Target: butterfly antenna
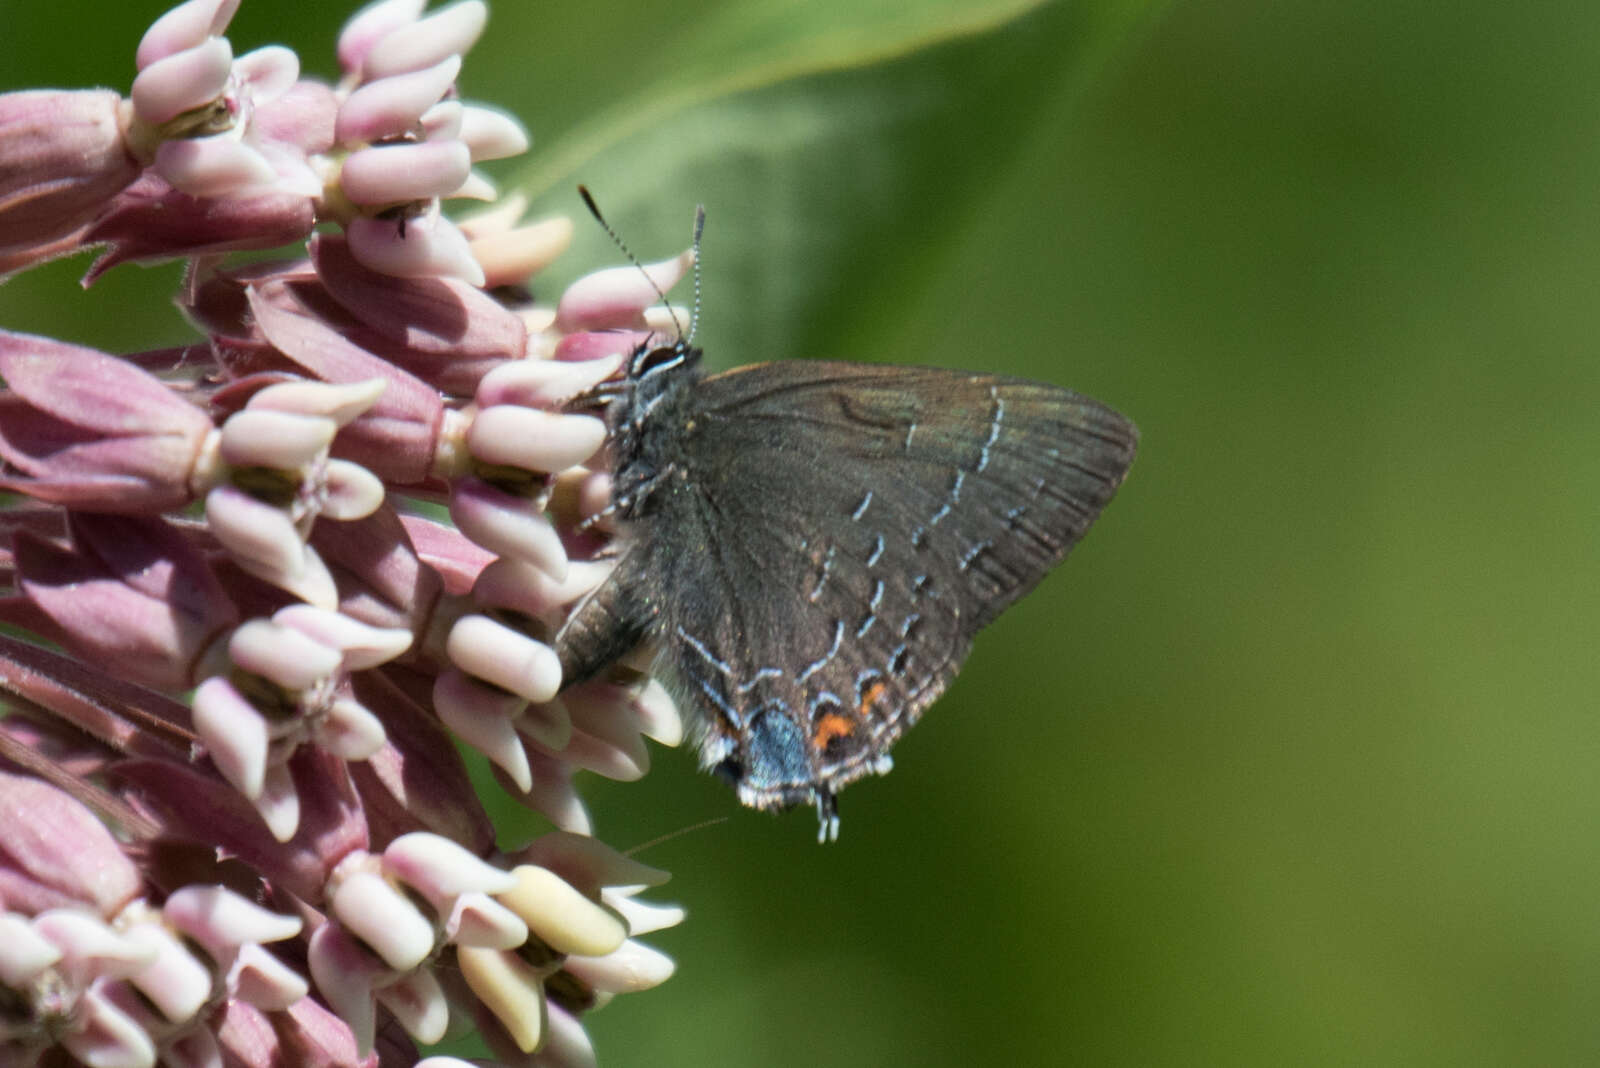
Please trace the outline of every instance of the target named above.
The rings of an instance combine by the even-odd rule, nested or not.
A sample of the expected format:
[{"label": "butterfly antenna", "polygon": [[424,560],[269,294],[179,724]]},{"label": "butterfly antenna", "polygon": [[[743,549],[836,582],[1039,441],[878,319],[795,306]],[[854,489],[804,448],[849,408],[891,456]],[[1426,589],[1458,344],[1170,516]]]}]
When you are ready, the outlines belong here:
[{"label": "butterfly antenna", "polygon": [[[580,183],[577,188],[580,196],[591,214],[615,245],[635,268],[642,273],[663,304],[672,316],[680,337],[684,336],[685,331],[663,290],[659,286],[643,265],[604,217],[588,188]],[[698,267],[696,267],[696,287],[698,291]],[[698,248],[698,235],[695,242]]]},{"label": "butterfly antenna", "polygon": [[722,816],[712,818],[672,831],[623,851],[622,856],[632,857],[639,853],[657,846],[671,840],[697,831],[728,822],[729,816]]},{"label": "butterfly antenna", "polygon": [[697,205],[693,230],[691,246],[694,254],[693,269],[693,302],[689,332],[685,343],[692,344],[697,328],[701,307],[702,285],[701,258],[701,241],[705,224],[706,213],[703,205]]}]

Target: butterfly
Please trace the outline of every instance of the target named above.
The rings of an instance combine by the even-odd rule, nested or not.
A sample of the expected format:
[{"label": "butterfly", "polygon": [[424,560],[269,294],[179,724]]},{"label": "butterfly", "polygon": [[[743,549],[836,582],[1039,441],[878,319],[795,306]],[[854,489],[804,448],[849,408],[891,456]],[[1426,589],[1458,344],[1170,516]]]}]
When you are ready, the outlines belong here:
[{"label": "butterfly", "polygon": [[644,642],[651,642],[689,715],[702,766],[733,785],[741,802],[764,811],[815,804],[823,840],[838,837],[838,791],[864,776],[890,770],[890,749],[954,679],[978,631],[1038,583],[1083,535],[1122,483],[1135,454],[1138,430],[1110,407],[1064,388],[998,375],[928,368],[803,361],[765,363],[707,376],[699,349],[684,339],[635,349],[621,379],[602,395],[610,442],[616,568],[571,613],[552,640],[568,685],[590,678]]}]

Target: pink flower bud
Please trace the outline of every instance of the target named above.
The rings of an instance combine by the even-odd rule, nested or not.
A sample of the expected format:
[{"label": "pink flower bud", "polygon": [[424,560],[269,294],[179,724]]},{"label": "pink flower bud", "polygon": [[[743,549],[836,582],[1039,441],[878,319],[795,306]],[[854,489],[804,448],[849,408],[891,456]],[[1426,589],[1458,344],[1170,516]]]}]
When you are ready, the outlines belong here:
[{"label": "pink flower bud", "polygon": [[565,608],[598,586],[611,571],[612,563],[604,561],[570,561],[565,579],[557,579],[546,571],[528,562],[501,556],[480,573],[472,591],[475,602],[484,607],[509,609],[524,616],[550,622],[559,622]]},{"label": "pink flower bud", "polygon": [[246,1068],[275,1068],[291,1064],[299,1068],[378,1068],[377,1054],[360,1055],[350,1025],[313,998],[302,998],[282,1012],[269,1015],[251,1005],[235,1000],[228,1003],[217,1028],[218,1039],[229,1055],[228,1064]]},{"label": "pink flower bud", "polygon": [[515,879],[508,873],[482,860],[459,844],[439,836],[425,833],[413,833],[395,840],[383,852],[383,869],[386,874],[405,883],[431,903],[437,912],[448,912],[450,899],[473,892],[501,894],[515,885]]},{"label": "pink flower bud", "polygon": [[261,796],[264,789],[269,745],[268,723],[261,712],[224,677],[214,676],[203,681],[196,690],[192,702],[194,727],[198,738],[214,764],[228,782],[252,803]]},{"label": "pink flower bud", "polygon": [[234,996],[260,1008],[272,1011],[284,1011],[309,993],[308,984],[299,974],[280,961],[269,951],[256,944],[240,945],[228,969],[227,988]]},{"label": "pink flower bud", "polygon": [[311,935],[308,957],[309,972],[322,997],[349,1029],[358,1048],[363,1051],[372,1048],[376,1023],[376,1012],[373,991],[378,982],[392,977],[391,969],[339,923],[325,923]]},{"label": "pink flower bud", "polygon": [[591,700],[582,687],[576,687],[562,698],[568,705],[572,723],[572,735],[559,754],[575,765],[617,781],[634,781],[643,777],[650,767],[649,751],[637,729],[623,717],[616,715],[615,705],[607,700]]},{"label": "pink flower bud", "polygon": [[155,760],[129,760],[114,769],[119,782],[136,788],[162,823],[177,835],[212,844],[263,872],[286,891],[314,904],[322,902],[325,885],[336,865],[354,851],[366,849],[369,841],[361,807],[342,761],[313,747],[301,747],[287,765],[299,804],[299,821],[295,836],[284,842],[274,837],[252,804],[208,769]]},{"label": "pink flower bud", "polygon": [[347,241],[332,235],[319,235],[312,243],[311,256],[328,296],[355,320],[344,332],[351,341],[373,352],[383,352],[389,361],[448,394],[469,395],[486,372],[510,362],[522,362],[528,333],[521,319],[481,290],[453,277],[398,278],[366,267],[353,256]]},{"label": "pink flower bud", "polygon": [[128,980],[169,1023],[179,1024],[189,1022],[211,994],[211,976],[206,966],[192,954],[167,930],[157,922],[134,922],[126,927],[125,938],[151,955],[152,960]]},{"label": "pink flower bud", "polygon": [[65,552],[48,543],[28,536],[18,539],[18,567],[21,587],[31,601],[50,617],[74,651],[132,681],[161,689],[182,689],[192,683],[195,664],[213,639],[238,621],[238,612],[200,553],[172,526],[162,519],[76,513],[68,517],[74,552]]},{"label": "pink flower bud", "polygon": [[[317,568],[310,560],[293,517],[286,511],[231,485],[221,485],[210,491],[206,499],[206,519],[210,532],[245,568],[275,584],[291,583]],[[314,603],[321,603],[326,599],[320,596]]]},{"label": "pink flower bud", "polygon": [[364,672],[351,680],[357,698],[371,707],[385,709],[387,744],[365,761],[349,767],[363,798],[374,846],[384,845],[407,833],[423,829],[451,838],[478,854],[487,853],[494,843],[494,830],[470,783],[463,761],[438,719],[378,672]]},{"label": "pink flower bud", "polygon": [[422,133],[422,140],[430,142],[454,141],[459,143],[465,106],[459,100],[447,99],[439,102],[427,109],[419,119],[419,126]]},{"label": "pink flower bud", "polygon": [[137,869],[99,819],[66,793],[37,779],[0,770],[0,897],[10,909],[34,914],[51,908],[87,906],[102,916],[112,916],[140,892],[142,882]]},{"label": "pink flower bud", "polygon": [[400,518],[387,506],[362,519],[350,522],[318,524],[312,541],[339,583],[341,612],[370,626],[403,630],[413,634],[420,633],[434,609],[440,592],[440,576],[419,560]]},{"label": "pink flower bud", "polygon": [[233,65],[233,76],[248,92],[252,100],[257,106],[280,96],[296,84],[300,73],[299,58],[292,50],[282,46],[267,46],[252,51],[236,59]]},{"label": "pink flower bud", "polygon": [[308,197],[288,192],[257,191],[202,201],[177,190],[152,171],[118,195],[83,236],[83,244],[109,244],[110,248],[94,262],[83,281],[87,286],[112,267],[124,262],[145,262],[250,249],[275,248],[304,239],[311,231],[315,220],[312,201]]},{"label": "pink flower bud", "polygon": [[435,948],[434,930],[430,921],[409,898],[376,872],[358,871],[340,882],[330,901],[330,915],[338,920],[369,948],[378,954],[389,967],[399,971],[407,971],[420,965]]},{"label": "pink flower bud", "polygon": [[552,360],[563,362],[588,362],[620,356],[625,357],[650,340],[650,333],[646,330],[601,329],[593,331],[582,331],[564,336],[557,343],[552,354]]},{"label": "pink flower bud", "polygon": [[573,955],[563,964],[564,969],[592,988],[613,993],[636,992],[652,988],[667,980],[675,971],[675,964],[670,956],[645,944],[629,939],[614,952],[601,956]]},{"label": "pink flower bud", "polygon": [[108,987],[97,987],[90,990],[78,1001],[72,1026],[60,1037],[60,1044],[82,1062],[91,1065],[133,1066],[144,1068],[156,1064],[156,1052],[152,1040],[144,1028],[115,1002]]},{"label": "pink flower bud", "polygon": [[342,430],[334,445],[335,454],[359,463],[389,482],[412,483],[423,481],[432,465],[436,435],[443,418],[443,404],[436,390],[355,344],[300,302],[300,296],[282,280],[248,287],[247,296],[257,326],[277,350],[316,377],[335,383],[365,382],[380,377],[386,384],[382,395],[365,414]]},{"label": "pink flower bud", "polygon": [[195,462],[212,427],[208,417],[153,376],[107,354],[43,338],[0,330],[0,371],[12,393],[0,396],[0,455],[23,475],[0,480],[0,484],[40,499],[96,511],[113,512],[159,511],[180,506],[192,499],[189,484]]},{"label": "pink flower bud", "polygon": [[220,454],[223,460],[236,467],[255,466],[293,471],[314,463],[328,448],[338,427],[332,420],[321,417],[288,412],[254,409],[247,409],[228,418],[222,427]]},{"label": "pink flower bud", "polygon": [[251,397],[247,405],[249,410],[292,413],[329,419],[341,429],[364,413],[382,394],[385,384],[381,378],[338,385],[303,380],[284,382],[265,387]]},{"label": "pink flower bud", "polygon": [[142,167],[128,152],[122,135],[119,95],[106,90],[70,91],[39,90],[0,94],[0,276],[75,248],[78,234],[114,196],[137,178]]},{"label": "pink flower bud", "polygon": [[431,970],[419,970],[403,976],[376,991],[377,1000],[388,1010],[415,1041],[426,1044],[438,1042],[444,1037],[450,1018],[450,1009],[439,981]]},{"label": "pink flower bud", "polygon": [[474,400],[482,410],[497,405],[520,405],[532,408],[554,409],[613,376],[623,365],[624,357],[618,353],[581,363],[571,363],[552,360],[521,360],[504,364],[494,369],[481,380]]}]

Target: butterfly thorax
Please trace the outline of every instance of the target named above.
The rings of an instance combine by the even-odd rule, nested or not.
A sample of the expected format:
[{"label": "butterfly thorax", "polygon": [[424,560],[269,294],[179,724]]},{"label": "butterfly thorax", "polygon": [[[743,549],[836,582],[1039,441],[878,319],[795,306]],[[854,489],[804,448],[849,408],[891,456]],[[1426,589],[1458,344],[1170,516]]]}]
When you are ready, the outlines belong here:
[{"label": "butterfly thorax", "polygon": [[631,357],[622,391],[606,411],[613,452],[612,510],[622,519],[637,519],[652,513],[659,503],[659,496],[685,477],[681,459],[683,439],[692,422],[691,401],[695,385],[701,378],[701,351],[681,340],[670,346],[642,347]]}]

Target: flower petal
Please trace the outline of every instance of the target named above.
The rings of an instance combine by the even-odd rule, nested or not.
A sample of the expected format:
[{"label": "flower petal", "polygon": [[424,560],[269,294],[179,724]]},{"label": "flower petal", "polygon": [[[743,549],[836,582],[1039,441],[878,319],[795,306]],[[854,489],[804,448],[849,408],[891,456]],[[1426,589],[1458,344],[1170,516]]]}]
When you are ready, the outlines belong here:
[{"label": "flower petal", "polygon": [[187,0],[158,17],[145,32],[136,50],[136,65],[141,70],[157,60],[203,43],[206,39],[223,33],[237,10],[240,0]]},{"label": "flower petal", "polygon": [[463,0],[447,7],[436,10],[426,17],[395,28],[385,35],[366,53],[363,64],[363,75],[368,80],[386,77],[431,66],[450,54],[462,54],[470,49],[482,32],[487,20],[487,6],[480,0]]},{"label": "flower petal", "polygon": [[461,70],[461,56],[452,54],[430,67],[368,83],[354,90],[340,107],[335,135],[341,143],[356,145],[398,136],[415,130],[423,113],[443,98]]},{"label": "flower petal", "polygon": [[550,701],[559,690],[561,681],[560,664],[553,650],[546,644],[528,637],[484,615],[466,615],[455,622],[447,639],[446,651],[452,662],[467,673],[533,702]]},{"label": "flower petal", "polygon": [[498,895],[498,899],[528,924],[530,931],[560,954],[605,955],[617,950],[629,936],[626,925],[614,912],[592,901],[552,871],[535,865],[520,865],[511,872],[516,881],[515,887]]},{"label": "flower petal", "polygon": [[144,66],[134,81],[130,93],[135,112],[142,121],[155,126],[216,99],[227,85],[233,60],[232,47],[224,37],[209,37],[195,46],[167,55]]},{"label": "flower petal", "polygon": [[387,220],[363,217],[352,220],[346,229],[351,252],[360,262],[374,270],[404,278],[435,277],[456,278],[481,287],[485,277],[481,268],[472,257],[470,247],[458,229],[440,215],[430,214],[407,220],[404,231],[395,223]]},{"label": "flower petal", "polygon": [[466,983],[500,1023],[522,1052],[531,1053],[541,1044],[545,1030],[545,999],[540,974],[513,952],[457,946],[457,960]]}]

